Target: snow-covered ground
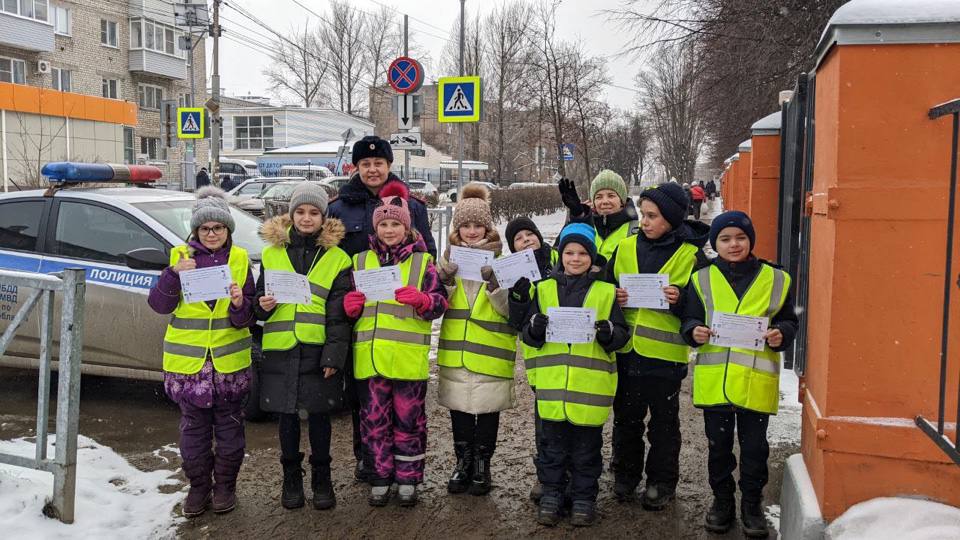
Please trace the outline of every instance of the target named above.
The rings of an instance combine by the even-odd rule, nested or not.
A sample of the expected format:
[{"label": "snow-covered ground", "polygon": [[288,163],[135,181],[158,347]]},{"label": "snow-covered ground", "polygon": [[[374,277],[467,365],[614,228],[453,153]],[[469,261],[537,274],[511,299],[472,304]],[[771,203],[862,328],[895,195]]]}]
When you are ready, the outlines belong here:
[{"label": "snow-covered ground", "polygon": [[[78,454],[75,523],[68,525],[44,516],[43,508],[52,495],[53,475],[46,472],[0,464],[0,529],[4,538],[58,539],[63,538],[96,538],[103,539],[166,538],[175,536],[175,525],[181,519],[173,514],[174,507],[183,497],[182,492],[162,493],[160,487],[180,484],[177,480],[171,479],[171,470],[161,470],[150,472],[139,471],[111,449],[81,435],[78,441]],[[33,439],[21,438],[0,442],[0,452],[28,456],[34,453]],[[49,455],[53,455],[53,441],[50,441]]]},{"label": "snow-covered ground", "polygon": [[798,401],[799,391],[799,382],[798,378],[793,370],[782,369],[780,379],[780,401],[778,414],[771,417],[768,428],[768,439],[772,445],[794,444],[800,445],[800,428],[802,409],[801,405]]},{"label": "snow-covered ground", "polygon": [[825,540],[899,540],[903,539],[918,540],[939,540],[960,538],[960,509],[935,502],[917,499],[888,497],[869,500],[850,507],[847,511],[828,526],[825,532]]}]

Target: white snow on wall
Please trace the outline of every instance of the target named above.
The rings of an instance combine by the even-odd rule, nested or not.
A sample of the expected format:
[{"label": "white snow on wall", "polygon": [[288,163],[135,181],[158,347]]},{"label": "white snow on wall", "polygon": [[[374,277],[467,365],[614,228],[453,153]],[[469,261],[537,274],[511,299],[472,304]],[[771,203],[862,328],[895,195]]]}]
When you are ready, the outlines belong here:
[{"label": "white snow on wall", "polygon": [[852,0],[838,9],[829,21],[828,25],[879,24],[910,24],[955,22],[960,21],[960,3],[956,0]]},{"label": "white snow on wall", "polygon": [[[78,454],[75,523],[68,525],[42,515],[43,507],[52,496],[53,474],[46,472],[0,464],[0,527],[4,538],[56,539],[67,538],[125,539],[174,537],[176,523],[181,519],[173,514],[173,509],[183,496],[180,492],[165,494],[159,491],[160,486],[180,484],[177,480],[170,479],[171,471],[142,472],[132,466],[122,457],[109,448],[81,435],[78,441]],[[31,457],[34,452],[34,441],[22,438],[0,442],[0,452]],[[54,455],[53,440],[47,455]]]},{"label": "white snow on wall", "polygon": [[828,526],[825,533],[825,540],[936,540],[960,538],[960,509],[939,503],[917,499],[889,497],[873,499],[853,506]]}]

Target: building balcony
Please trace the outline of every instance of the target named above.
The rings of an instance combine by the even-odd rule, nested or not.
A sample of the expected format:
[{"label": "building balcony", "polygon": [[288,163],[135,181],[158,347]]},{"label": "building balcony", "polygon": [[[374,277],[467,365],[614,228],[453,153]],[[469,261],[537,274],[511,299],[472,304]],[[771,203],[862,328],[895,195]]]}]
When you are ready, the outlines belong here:
[{"label": "building balcony", "polygon": [[129,52],[129,68],[130,72],[143,73],[158,76],[170,79],[186,80],[188,76],[187,64],[185,59],[146,49],[131,49]]},{"label": "building balcony", "polygon": [[41,21],[0,11],[0,45],[29,51],[42,52],[49,52],[54,50],[54,27],[45,21]]}]

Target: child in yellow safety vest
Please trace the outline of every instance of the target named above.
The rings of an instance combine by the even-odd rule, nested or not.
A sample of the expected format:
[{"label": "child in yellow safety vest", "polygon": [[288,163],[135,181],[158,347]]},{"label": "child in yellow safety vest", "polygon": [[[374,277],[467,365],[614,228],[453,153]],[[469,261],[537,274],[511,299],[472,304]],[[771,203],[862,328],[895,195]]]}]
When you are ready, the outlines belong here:
[{"label": "child in yellow safety vest", "polygon": [[370,249],[353,256],[355,285],[358,279],[356,272],[379,270],[371,279],[378,282],[384,280],[395,283],[396,276],[381,275],[382,270],[395,265],[400,281],[391,298],[382,300],[370,299],[360,290],[350,291],[343,300],[347,316],[357,320],[354,326],[353,367],[361,402],[360,423],[364,452],[365,468],[372,471],[368,501],[371,506],[385,506],[389,501],[391,483],[399,484],[398,497],[401,506],[414,506],[417,501],[417,484],[423,483],[426,446],[426,394],[429,375],[428,357],[430,349],[432,321],[442,316],[447,307],[446,293],[423,238],[411,226],[411,218],[407,200],[409,194],[403,183],[395,181],[381,190],[382,204],[374,210],[372,220],[376,233],[370,236]]},{"label": "child in yellow safety vest", "polygon": [[[190,518],[202,515],[211,504],[215,513],[230,512],[236,505],[236,480],[244,458],[245,438],[243,408],[250,389],[251,337],[249,328],[256,324],[252,308],[255,289],[247,251],[231,243],[235,223],[223,191],[216,187],[208,186],[198,191],[190,222],[192,232],[185,245],[174,247],[171,252],[170,266],[163,271],[148,296],[148,304],[156,313],[173,315],[165,333],[163,363],[165,391],[170,399],[178,404],[181,412],[179,444],[183,470],[191,486],[182,507],[183,516]],[[181,274],[195,269],[226,266],[231,280],[228,296],[214,300],[186,302],[181,285]]]},{"label": "child in yellow safety vest", "polygon": [[493,223],[487,188],[480,184],[470,183],[463,187],[452,217],[448,246],[438,262],[440,276],[448,290],[449,308],[444,316],[438,347],[439,385],[438,392],[440,404],[450,410],[456,464],[447,484],[448,493],[456,494],[468,491],[474,495],[486,495],[491,489],[490,463],[496,447],[500,412],[516,406],[514,374],[517,330],[509,326],[507,290],[500,287],[490,265],[482,265],[478,275],[462,271],[451,259],[451,246],[485,252],[492,259],[500,255],[502,246],[499,234]]},{"label": "child in yellow safety vest", "polygon": [[[278,428],[283,474],[281,505],[290,510],[305,505],[302,464],[304,455],[300,450],[301,431],[299,411],[307,412],[309,429],[312,500],[314,508],[321,510],[333,508],[336,503],[330,472],[331,413],[343,407],[345,362],[350,356],[352,322],[345,314],[343,301],[351,286],[352,260],[338,245],[345,235],[345,227],[340,220],[327,217],[328,195],[318,183],[304,181],[292,192],[287,214],[275,217],[262,224],[260,235],[269,245],[263,250],[254,311],[258,319],[265,321],[262,341],[263,359],[259,367],[259,395],[261,410],[279,414]],[[266,278],[274,272],[306,276],[310,291],[308,303],[278,303]]]},{"label": "child in yellow safety vest", "polygon": [[[709,441],[708,476],[715,499],[705,519],[705,530],[720,533],[728,531],[735,519],[735,485],[732,473],[738,466],[733,451],[735,430],[740,444],[741,520],[744,534],[749,537],[767,538],[768,532],[762,505],[762,491],[768,479],[767,461],[769,454],[766,432],[770,415],[777,412],[779,400],[780,353],[791,346],[796,334],[798,322],[790,292],[791,276],[779,267],[754,257],[755,233],[751,219],[744,212],[730,211],[717,216],[711,224],[710,242],[719,255],[711,264],[694,272],[686,289],[681,333],[688,344],[698,348],[693,381],[693,405],[703,409],[706,435]],[[726,321],[732,316],[748,316],[756,319],[732,319],[737,324],[757,324],[758,333],[768,321],[767,331],[750,342],[719,341],[730,337],[718,320]]]},{"label": "child in yellow safety vest", "polygon": [[[537,407],[542,423],[542,435],[538,452],[540,463],[538,474],[543,490],[536,521],[551,527],[559,522],[565,496],[572,500],[571,523],[576,526],[589,526],[595,521],[599,478],[602,471],[602,428],[612,408],[617,384],[616,351],[627,343],[629,336],[626,322],[617,300],[614,286],[599,279],[599,269],[592,265],[597,255],[595,229],[583,223],[566,225],[559,237],[560,263],[550,278],[538,283],[522,333],[525,363],[528,377],[536,386]],[[551,317],[561,317],[553,308],[581,308],[582,312],[566,312],[564,321],[551,329]],[[579,327],[576,320],[596,320],[590,329]],[[563,335],[576,343],[559,343]]]}]

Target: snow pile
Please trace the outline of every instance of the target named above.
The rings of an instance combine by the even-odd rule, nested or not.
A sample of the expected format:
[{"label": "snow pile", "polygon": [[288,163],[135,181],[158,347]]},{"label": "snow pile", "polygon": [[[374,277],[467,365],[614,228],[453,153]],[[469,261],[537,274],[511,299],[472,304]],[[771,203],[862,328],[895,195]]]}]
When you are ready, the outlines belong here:
[{"label": "snow pile", "polygon": [[960,21],[960,3],[955,0],[912,0],[908,2],[903,0],[854,0],[842,6],[837,10],[829,21],[829,25],[878,24],[910,24],[933,23],[948,23]]},{"label": "snow pile", "polygon": [[[53,475],[46,472],[0,464],[0,528],[5,538],[39,538],[46,539],[69,538],[145,538],[174,537],[174,528],[179,519],[171,512],[182,497],[181,493],[164,494],[159,491],[160,486],[180,484],[170,478],[171,470],[148,472],[139,471],[111,449],[81,435],[78,440],[78,453],[75,522],[69,525],[43,515],[43,509],[53,492]],[[33,439],[19,439],[0,442],[0,452],[31,457],[35,451]],[[54,454],[52,440],[49,444],[48,456]]]},{"label": "snow pile", "polygon": [[773,446],[791,444],[799,445],[801,434],[801,423],[802,407],[798,400],[799,394],[799,380],[793,370],[783,369],[780,376],[780,398],[779,411],[777,415],[771,416],[768,428],[768,439]]},{"label": "snow pile", "polygon": [[935,502],[916,499],[891,497],[874,499],[854,505],[828,526],[825,532],[825,540],[898,540],[908,538],[912,540],[935,540],[960,538],[960,509]]}]

